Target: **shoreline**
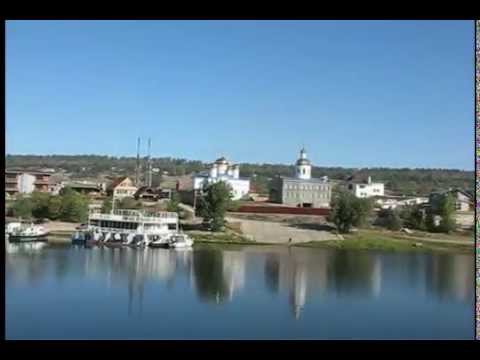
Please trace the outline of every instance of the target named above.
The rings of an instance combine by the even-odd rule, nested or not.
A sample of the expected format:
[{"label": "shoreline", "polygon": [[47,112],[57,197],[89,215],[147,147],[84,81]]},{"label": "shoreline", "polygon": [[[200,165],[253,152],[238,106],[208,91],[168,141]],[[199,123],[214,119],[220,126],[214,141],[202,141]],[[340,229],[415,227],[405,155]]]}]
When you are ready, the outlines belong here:
[{"label": "shoreline", "polygon": [[[274,246],[334,249],[364,251],[378,250],[395,252],[416,251],[431,251],[471,253],[475,250],[474,243],[456,242],[453,240],[449,240],[403,237],[399,234],[395,233],[391,234],[386,234],[379,232],[361,230],[356,233],[346,234],[344,240],[330,240],[305,242],[289,244],[284,242],[259,242],[247,239],[240,234],[223,232],[219,233],[210,233],[186,232],[194,239],[195,243],[204,244],[259,246],[269,245]],[[56,243],[70,243],[70,231],[63,230],[50,232],[49,242]]]}]

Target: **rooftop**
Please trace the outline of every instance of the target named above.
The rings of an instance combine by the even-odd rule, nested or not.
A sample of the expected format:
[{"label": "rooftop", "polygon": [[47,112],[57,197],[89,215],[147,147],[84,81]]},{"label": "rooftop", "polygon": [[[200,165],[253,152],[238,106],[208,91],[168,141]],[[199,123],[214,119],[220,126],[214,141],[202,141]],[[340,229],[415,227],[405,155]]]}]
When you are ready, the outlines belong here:
[{"label": "rooftop", "polygon": [[73,182],[67,182],[66,181],[65,186],[73,188],[92,189],[99,189],[100,187],[99,185],[91,183]]},{"label": "rooftop", "polygon": [[295,178],[291,177],[280,176],[280,180],[281,179],[284,181],[292,182],[305,183],[315,183],[330,184],[330,181],[325,181],[320,178],[302,179]]},{"label": "rooftop", "polygon": [[299,159],[296,161],[296,165],[309,165],[312,163],[307,159]]},{"label": "rooftop", "polygon": [[16,169],[6,169],[5,172],[5,174],[19,174],[26,173],[34,175],[42,175],[51,176],[52,174],[48,172],[38,170]]},{"label": "rooftop", "polygon": [[113,180],[113,182],[107,187],[110,189],[112,189],[116,187],[117,186],[126,179],[129,177],[127,176],[124,176],[117,178]]}]

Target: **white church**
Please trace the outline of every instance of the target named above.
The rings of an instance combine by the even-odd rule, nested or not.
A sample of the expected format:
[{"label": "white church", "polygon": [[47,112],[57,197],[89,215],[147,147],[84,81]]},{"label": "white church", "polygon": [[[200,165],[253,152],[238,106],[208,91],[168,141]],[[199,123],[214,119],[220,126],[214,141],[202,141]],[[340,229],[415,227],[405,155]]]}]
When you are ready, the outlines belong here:
[{"label": "white church", "polygon": [[240,173],[239,166],[228,161],[225,157],[221,157],[213,163],[208,171],[203,172],[193,175],[193,188],[196,190],[200,190],[206,185],[220,181],[226,182],[232,189],[232,200],[239,200],[250,192],[250,179],[240,178]]}]

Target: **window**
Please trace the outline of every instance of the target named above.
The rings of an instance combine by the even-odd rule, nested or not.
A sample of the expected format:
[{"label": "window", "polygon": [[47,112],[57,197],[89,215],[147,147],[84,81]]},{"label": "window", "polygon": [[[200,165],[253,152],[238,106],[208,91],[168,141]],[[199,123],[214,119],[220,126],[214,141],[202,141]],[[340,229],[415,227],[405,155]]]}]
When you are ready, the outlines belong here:
[{"label": "window", "polygon": [[305,168],[302,169],[303,173],[304,175],[305,173]]}]

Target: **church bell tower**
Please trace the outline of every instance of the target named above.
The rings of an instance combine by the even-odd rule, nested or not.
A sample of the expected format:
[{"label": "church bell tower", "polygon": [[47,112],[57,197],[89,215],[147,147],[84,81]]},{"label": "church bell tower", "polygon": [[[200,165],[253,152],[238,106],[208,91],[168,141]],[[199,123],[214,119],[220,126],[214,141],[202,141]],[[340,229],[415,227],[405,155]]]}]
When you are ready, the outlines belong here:
[{"label": "church bell tower", "polygon": [[310,162],[307,158],[307,154],[305,149],[303,147],[300,152],[300,156],[296,163],[296,172],[295,177],[299,179],[303,179],[306,180],[311,179],[311,166]]}]

